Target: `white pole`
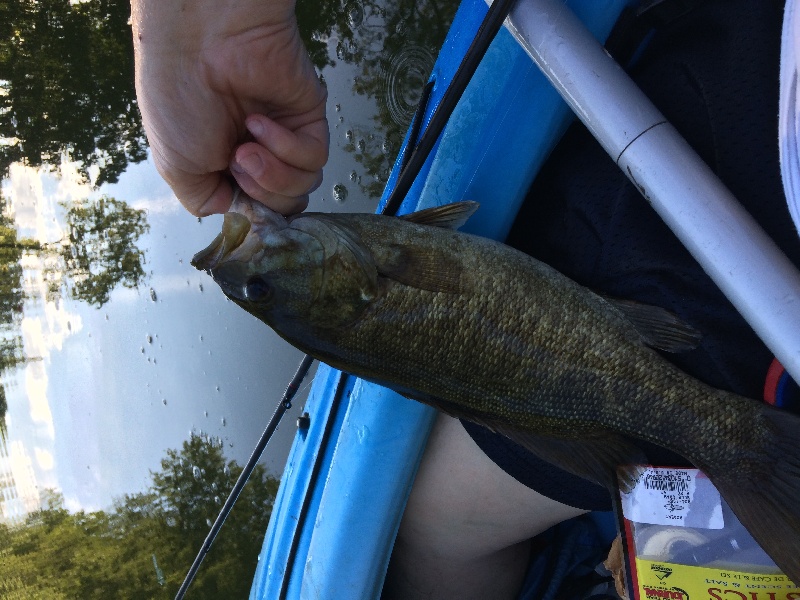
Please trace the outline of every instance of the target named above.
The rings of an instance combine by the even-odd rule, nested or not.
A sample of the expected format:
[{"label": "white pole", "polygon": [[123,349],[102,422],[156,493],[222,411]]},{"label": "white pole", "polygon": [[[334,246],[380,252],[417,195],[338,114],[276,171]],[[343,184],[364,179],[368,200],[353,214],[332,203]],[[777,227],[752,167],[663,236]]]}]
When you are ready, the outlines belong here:
[{"label": "white pole", "polygon": [[581,120],[730,300],[796,381],[800,382],[800,273],[737,201],[730,192],[566,6],[556,0],[519,0],[505,24]]}]

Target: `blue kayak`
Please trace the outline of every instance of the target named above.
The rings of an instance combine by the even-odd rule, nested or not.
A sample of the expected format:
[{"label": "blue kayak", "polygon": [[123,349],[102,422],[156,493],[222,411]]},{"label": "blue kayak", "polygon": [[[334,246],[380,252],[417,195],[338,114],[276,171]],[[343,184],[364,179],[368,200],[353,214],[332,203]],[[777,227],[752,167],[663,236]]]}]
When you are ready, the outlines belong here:
[{"label": "blue kayak", "polygon": [[[309,418],[300,421],[273,509],[250,595],[251,599],[304,598],[368,599],[379,598],[400,520],[437,411],[380,387],[320,364],[305,408]],[[480,201],[482,219],[468,222],[463,230],[499,240],[504,240],[538,170],[575,116],[511,34],[503,27],[491,45],[400,209],[401,214],[464,199]],[[463,0],[431,75],[433,87],[423,123],[427,123],[449,84],[488,9],[483,0]],[[567,3],[597,39],[605,40],[623,8],[631,2],[624,0],[571,0]],[[382,205],[394,188],[409,142],[407,137],[385,190]]]}]

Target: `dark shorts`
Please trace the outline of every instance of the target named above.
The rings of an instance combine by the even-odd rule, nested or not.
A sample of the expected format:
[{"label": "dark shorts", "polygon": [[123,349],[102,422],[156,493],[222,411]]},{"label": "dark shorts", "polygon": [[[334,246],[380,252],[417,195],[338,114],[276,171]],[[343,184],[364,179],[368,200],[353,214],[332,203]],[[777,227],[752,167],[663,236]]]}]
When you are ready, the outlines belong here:
[{"label": "dark shorts", "polygon": [[[570,128],[537,178],[506,242],[544,261],[584,286],[605,294],[660,306],[673,312],[702,333],[702,343],[696,350],[666,357],[688,373],[713,386],[760,400],[773,356],[719,290],[581,124]],[[780,178],[777,137],[779,54],[782,17],[781,2],[710,0],[698,3],[690,13],[657,29],[630,72],[639,85],[795,264],[800,264],[800,240],[788,212]],[[520,482],[562,503],[591,510],[608,510],[611,502],[607,491],[542,461],[508,439],[466,422],[467,431],[489,457]],[[670,465],[686,461],[653,447],[645,450],[649,459]]]}]

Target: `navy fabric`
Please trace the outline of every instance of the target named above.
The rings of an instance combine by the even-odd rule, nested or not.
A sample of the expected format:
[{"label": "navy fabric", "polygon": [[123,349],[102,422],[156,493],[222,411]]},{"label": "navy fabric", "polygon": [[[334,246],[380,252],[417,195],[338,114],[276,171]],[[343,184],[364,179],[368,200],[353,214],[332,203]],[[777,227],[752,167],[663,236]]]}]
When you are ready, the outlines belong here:
[{"label": "navy fabric", "polygon": [[598,568],[598,562],[608,554],[608,546],[616,535],[616,528],[613,513],[590,513],[555,526],[534,539],[529,567],[518,600],[550,600],[574,598],[598,600],[613,599],[618,600],[611,574],[602,567]]},{"label": "navy fabric", "polygon": [[[718,289],[582,125],[576,124],[569,130],[538,177],[506,242],[548,263],[581,284],[601,293],[660,306],[672,311],[699,330],[704,338],[699,348],[683,354],[666,356],[688,373],[716,387],[760,400],[772,355]],[[780,2],[713,0],[700,3],[690,14],[657,30],[632,72],[633,78],[796,265],[800,263],[800,242],[788,213],[779,174],[777,135],[779,53],[782,11]],[[465,428],[489,457],[523,484],[563,503],[592,510],[609,510],[611,501],[606,491],[549,465],[505,438],[466,422]],[[681,464],[683,459],[650,447],[647,457],[663,464]]]}]

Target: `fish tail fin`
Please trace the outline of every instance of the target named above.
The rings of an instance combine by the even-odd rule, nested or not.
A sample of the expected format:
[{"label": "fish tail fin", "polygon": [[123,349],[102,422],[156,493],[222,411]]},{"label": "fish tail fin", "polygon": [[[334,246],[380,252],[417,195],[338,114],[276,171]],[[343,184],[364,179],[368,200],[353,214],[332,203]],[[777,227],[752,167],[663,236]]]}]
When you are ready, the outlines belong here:
[{"label": "fish tail fin", "polygon": [[765,405],[761,414],[771,435],[768,449],[764,447],[764,456],[756,462],[762,467],[761,477],[745,481],[735,473],[716,474],[703,469],[725,499],[739,520],[763,549],[783,572],[796,585],[800,585],[800,441],[800,417]]}]

